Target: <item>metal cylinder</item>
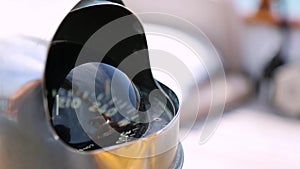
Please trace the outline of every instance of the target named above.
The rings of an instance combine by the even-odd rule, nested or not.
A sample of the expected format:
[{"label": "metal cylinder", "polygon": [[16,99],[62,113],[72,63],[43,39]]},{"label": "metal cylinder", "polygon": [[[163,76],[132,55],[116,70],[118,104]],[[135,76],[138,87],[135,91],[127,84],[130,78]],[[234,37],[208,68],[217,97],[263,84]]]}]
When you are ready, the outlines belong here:
[{"label": "metal cylinder", "polygon": [[[60,83],[66,76],[65,66],[69,66],[68,71],[86,63],[100,61],[118,68],[130,77],[130,69],[119,66],[125,58],[136,50],[147,50],[147,44],[142,25],[132,12],[119,1],[77,0],[73,1],[53,1],[48,3],[39,1],[23,2],[9,2],[6,7],[1,7],[8,17],[1,16],[4,25],[0,34],[0,57],[1,61],[0,70],[0,168],[22,169],[27,168],[36,169],[45,168],[73,168],[107,169],[124,168],[181,168],[183,163],[183,152],[178,139],[179,126],[178,103],[176,96],[169,88],[153,79],[147,51],[137,55],[140,60],[130,65],[138,67],[139,63],[147,67],[138,78],[132,78],[138,89],[146,92],[153,89],[159,89],[163,96],[167,98],[167,107],[173,110],[171,120],[165,126],[155,127],[155,121],[148,124],[154,132],[127,142],[123,142],[106,147],[86,151],[69,146],[53,126],[51,114],[53,103],[51,92],[58,89]],[[126,24],[121,27],[115,27],[109,35],[93,37],[113,39],[114,33],[130,31],[137,37],[125,41],[121,39],[104,53],[105,44],[98,44],[99,50],[87,50],[85,57],[81,57],[81,53],[77,53],[72,59],[74,50],[90,49],[85,46],[98,30],[113,21],[128,16],[131,24]],[[61,48],[60,44],[70,44],[74,42],[79,44],[81,48]],[[99,59],[99,54],[103,54],[104,60]],[[150,93],[140,94],[140,98]]]}]

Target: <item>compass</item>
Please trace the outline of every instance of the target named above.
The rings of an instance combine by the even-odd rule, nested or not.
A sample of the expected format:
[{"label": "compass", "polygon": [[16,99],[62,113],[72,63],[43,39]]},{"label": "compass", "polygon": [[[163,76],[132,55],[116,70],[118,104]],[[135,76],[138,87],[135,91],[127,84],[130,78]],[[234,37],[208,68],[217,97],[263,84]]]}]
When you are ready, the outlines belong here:
[{"label": "compass", "polygon": [[[8,93],[0,98],[1,119],[0,136],[1,147],[0,154],[0,168],[14,168],[49,169],[56,168],[73,169],[77,168],[102,169],[130,168],[134,169],[167,168],[177,169],[182,167],[183,159],[183,152],[179,140],[179,118],[177,97],[169,88],[158,82],[152,77],[149,61],[148,52],[137,52],[147,50],[147,43],[142,25],[135,14],[130,10],[119,0],[68,0],[57,3],[49,2],[42,2],[22,3],[17,6],[13,3],[8,5],[7,15],[16,16],[15,20],[22,18],[25,22],[6,23],[8,31],[4,31],[1,41],[4,46],[4,54],[12,56],[13,62],[7,62],[7,56],[1,70],[9,79],[7,85],[2,86],[3,91],[7,91],[11,88],[13,93]],[[123,61],[133,54],[138,58],[131,60],[129,65],[122,66]],[[38,17],[29,7],[38,7],[41,11]],[[114,25],[108,29],[101,29],[112,23],[123,21],[119,25]],[[136,73],[133,77],[131,73],[132,68],[144,68]],[[22,16],[12,15],[16,9],[22,11]],[[107,30],[103,34],[97,35],[97,30]],[[96,43],[88,43],[94,36]],[[17,60],[21,63],[21,67],[15,64]],[[31,71],[33,67],[36,70],[38,64],[38,71]],[[22,43],[25,39],[26,44]]]},{"label": "compass", "polygon": [[[63,66],[59,69],[60,73],[58,76],[53,76],[53,71],[49,77],[56,79],[51,81],[51,83],[56,82],[56,87],[48,90],[48,104],[51,123],[56,133],[63,142],[80,151],[88,151],[106,148],[137,140],[141,138],[145,138],[159,131],[164,128],[174,119],[176,112],[177,99],[174,93],[162,84],[152,79],[146,77],[148,72],[144,70],[131,79],[127,76],[125,72],[107,63],[95,62],[87,62],[67,69],[70,65]],[[81,46],[75,43],[66,42],[54,43],[53,48],[64,54],[76,52]],[[62,77],[65,73],[65,78]]]},{"label": "compass", "polygon": [[[114,67],[101,63],[89,63],[80,66],[72,70],[67,76],[61,87],[57,93],[53,92],[55,95],[55,100],[52,112],[52,123],[57,132],[64,141],[73,147],[75,147],[82,151],[85,150],[89,150],[101,147],[105,147],[130,141],[140,137],[147,131],[148,123],[138,123],[139,119],[146,118],[144,114],[137,113],[138,111],[140,100],[138,92],[136,88],[126,75]],[[129,96],[129,100],[122,100],[112,97],[111,90],[122,90]],[[126,116],[119,113],[115,104],[117,104],[126,111]],[[117,78],[115,88],[111,88],[112,77]]]}]

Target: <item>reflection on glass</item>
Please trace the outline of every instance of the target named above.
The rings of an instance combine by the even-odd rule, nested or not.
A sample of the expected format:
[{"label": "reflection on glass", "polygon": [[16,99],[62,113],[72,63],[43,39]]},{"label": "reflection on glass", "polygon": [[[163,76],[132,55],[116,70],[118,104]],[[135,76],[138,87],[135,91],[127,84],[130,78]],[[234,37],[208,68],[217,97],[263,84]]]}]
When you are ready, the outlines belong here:
[{"label": "reflection on glass", "polygon": [[[137,88],[129,78],[121,71],[109,65],[101,63],[86,63],[75,68],[68,74],[58,91],[52,91],[52,94],[55,98],[52,111],[52,123],[58,135],[64,142],[81,151],[85,151],[97,149],[132,141],[156,132],[168,124],[173,117],[171,111],[164,105],[159,103],[157,98],[152,112],[148,111],[149,103],[144,101],[146,99],[140,96],[145,96],[144,91]],[[158,116],[152,115],[162,109],[164,112]],[[122,97],[116,97],[113,93],[121,93]]]}]

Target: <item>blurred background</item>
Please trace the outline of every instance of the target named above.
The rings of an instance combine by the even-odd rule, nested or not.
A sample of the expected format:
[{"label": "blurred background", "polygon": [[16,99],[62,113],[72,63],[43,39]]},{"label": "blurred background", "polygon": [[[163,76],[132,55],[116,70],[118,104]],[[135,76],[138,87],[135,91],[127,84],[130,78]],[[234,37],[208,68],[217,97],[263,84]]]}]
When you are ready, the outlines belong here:
[{"label": "blurred background", "polygon": [[[182,141],[185,153],[184,169],[198,168],[219,169],[245,168],[250,169],[257,168],[261,169],[270,168],[282,169],[289,168],[300,168],[298,161],[300,154],[300,102],[299,65],[300,53],[300,1],[296,0],[178,0],[151,1],[140,0],[124,0],[126,4],[135,12],[152,12],[165,13],[180,17],[199,28],[208,38],[218,53],[223,65],[218,65],[214,54],[207,55],[204,64],[208,66],[204,69],[198,63],[198,69],[192,69],[196,72],[197,86],[185,85],[188,89],[182,90],[183,96],[183,102],[181,111],[182,121],[181,131],[183,132]],[[215,124],[215,130],[211,130],[205,141],[201,141],[208,124],[205,120],[208,116],[211,109],[222,105],[225,103],[224,111],[221,122]],[[181,29],[187,36],[191,36],[198,42],[198,46],[205,46],[201,36],[196,36],[187,29]],[[224,80],[218,72],[220,66],[224,68],[226,77],[226,83],[219,83]],[[194,124],[195,116],[191,107],[199,102],[197,120]],[[153,22],[168,27],[169,22],[142,20],[146,23]],[[180,54],[183,60],[188,60],[187,54]],[[160,42],[150,39],[149,44],[157,44]],[[217,83],[217,89],[212,89],[211,83]],[[213,98],[212,90],[218,93]],[[198,90],[200,98],[194,95]],[[164,46],[173,45],[170,43],[164,43]],[[190,63],[190,67],[195,66]],[[224,101],[223,93],[226,97]],[[201,50],[207,50],[207,47]]]},{"label": "blurred background", "polygon": [[[165,66],[160,64],[160,58],[150,51],[151,67],[153,65],[155,78],[167,84],[180,96],[181,106],[181,141],[183,145],[185,156],[184,169],[200,168],[215,169],[229,169],[236,168],[251,169],[255,168],[259,169],[274,168],[278,169],[295,168],[300,168],[298,160],[300,156],[300,94],[300,0],[151,0],[124,0],[125,5],[138,15],[143,23],[147,34],[149,48],[167,51],[183,63],[188,69],[192,76],[180,77],[181,83],[176,86],[176,78],[167,75],[177,74],[171,70],[165,74],[160,71],[154,71]],[[63,6],[71,6],[71,3],[57,1],[49,2],[49,11],[40,11],[46,5],[42,2],[33,0],[32,3],[0,1],[4,4],[0,8],[0,20],[3,24],[0,29],[0,110],[7,106],[7,100],[23,85],[33,80],[42,78],[46,54],[44,49],[46,43],[49,39],[47,30],[51,30],[67,10]],[[54,14],[59,16],[45,24],[43,17],[49,17],[54,9],[58,11]],[[14,36],[14,31],[34,35],[35,37]],[[158,13],[165,17],[148,17],[145,13]],[[17,48],[22,49],[11,55],[11,51]],[[213,127],[208,130],[209,123]],[[28,18],[34,21],[27,22]],[[177,20],[172,22],[172,18]]]}]

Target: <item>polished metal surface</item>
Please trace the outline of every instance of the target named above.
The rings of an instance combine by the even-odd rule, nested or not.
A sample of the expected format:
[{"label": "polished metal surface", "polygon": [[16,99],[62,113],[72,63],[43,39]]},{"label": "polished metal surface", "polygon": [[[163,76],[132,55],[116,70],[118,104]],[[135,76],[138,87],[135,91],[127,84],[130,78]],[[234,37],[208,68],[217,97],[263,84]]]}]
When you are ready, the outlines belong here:
[{"label": "polished metal surface", "polygon": [[[0,53],[0,58],[1,62],[0,67],[0,169],[22,169],[26,168],[35,169],[51,169],[55,168],[72,169],[80,169],[84,168],[95,169],[104,169],[127,168],[138,169],[143,168],[148,169],[182,167],[183,157],[182,149],[178,147],[179,142],[178,138],[179,128],[179,115],[176,111],[174,116],[169,124],[157,132],[146,137],[141,138],[134,141],[87,152],[83,152],[73,148],[64,143],[56,133],[51,125],[49,115],[45,93],[43,74],[45,67],[47,54],[54,35],[64,18],[74,7],[79,1],[57,1],[46,3],[35,1],[18,4],[14,2],[7,3],[7,9],[12,9],[19,10],[18,14],[6,9],[8,15],[12,15],[9,19],[3,18],[4,25],[1,32],[0,37],[1,48]],[[115,6],[122,11],[130,12],[130,10],[120,4],[106,1],[84,1],[88,4],[82,3],[78,5],[76,10],[82,9],[88,6],[99,6],[99,11],[104,6]],[[39,16],[35,13],[30,11],[34,9],[38,10],[42,13]]]},{"label": "polished metal surface", "polygon": [[27,84],[20,89],[13,97],[13,99],[8,109],[9,114],[1,114],[1,127],[0,131],[1,141],[0,156],[1,164],[1,168],[73,168],[102,168],[109,169],[122,168],[126,166],[125,168],[170,168],[176,155],[178,140],[178,116],[176,116],[168,127],[158,133],[153,135],[148,138],[143,138],[136,141],[127,143],[124,145],[108,148],[104,150],[98,150],[91,152],[80,152],[67,146],[57,137],[53,136],[52,129],[45,115],[42,100],[42,94],[41,81],[35,81]]}]

